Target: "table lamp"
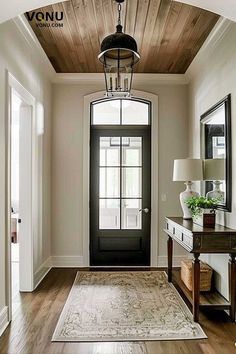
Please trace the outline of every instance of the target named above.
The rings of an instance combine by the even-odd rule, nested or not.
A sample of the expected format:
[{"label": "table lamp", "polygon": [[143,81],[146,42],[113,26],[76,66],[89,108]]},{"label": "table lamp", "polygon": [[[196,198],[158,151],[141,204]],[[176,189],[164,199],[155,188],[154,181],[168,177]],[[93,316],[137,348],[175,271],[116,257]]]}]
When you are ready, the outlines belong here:
[{"label": "table lamp", "polygon": [[174,160],[173,181],[180,181],[185,182],[186,190],[180,193],[180,202],[183,212],[183,219],[192,219],[191,211],[186,204],[185,201],[190,198],[194,196],[199,196],[199,193],[192,190],[192,181],[199,181],[203,179],[203,163],[202,159],[178,159]]},{"label": "table lamp", "polygon": [[207,198],[213,198],[220,199],[220,201],[224,201],[224,193],[220,188],[221,185],[223,180],[225,180],[225,159],[219,159],[215,158],[217,159],[207,159],[203,161],[204,171],[204,175],[203,179],[206,181],[212,181],[213,185],[213,190],[208,192],[206,195]]}]

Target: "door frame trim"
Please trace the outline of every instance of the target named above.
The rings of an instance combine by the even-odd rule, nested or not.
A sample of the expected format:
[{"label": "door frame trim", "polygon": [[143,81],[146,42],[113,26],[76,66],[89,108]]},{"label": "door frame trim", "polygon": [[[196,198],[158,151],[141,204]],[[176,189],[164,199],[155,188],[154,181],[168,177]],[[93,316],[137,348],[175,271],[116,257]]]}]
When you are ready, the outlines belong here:
[{"label": "door frame trim", "polygon": [[6,119],[5,132],[6,140],[5,163],[6,167],[5,172],[6,189],[5,210],[6,240],[6,299],[8,310],[8,321],[10,322],[12,318],[12,300],[11,277],[11,211],[11,104],[12,90],[14,89],[22,100],[31,108],[32,130],[31,141],[32,145],[31,178],[32,183],[31,192],[32,205],[31,224],[32,231],[31,236],[29,249],[31,253],[24,256],[28,258],[29,279],[29,283],[26,291],[33,291],[33,276],[34,278],[33,269],[33,240],[35,205],[35,192],[34,194],[36,177],[35,172],[35,128],[35,120],[36,100],[21,84],[10,72],[6,71]]},{"label": "door frame trim", "polygon": [[[158,189],[158,96],[144,91],[133,90],[133,97],[146,100],[151,102],[151,180],[151,209],[152,215],[151,220],[150,255],[150,267],[156,267],[158,263],[158,232],[159,228],[158,223],[159,219],[158,208],[158,202],[159,198]],[[104,99],[104,91],[100,91],[84,96],[84,106],[83,129],[83,223],[82,227],[83,233],[83,260],[84,266],[89,266],[89,241],[90,237],[89,232],[89,203],[90,197],[89,195],[90,183],[90,113],[91,103],[100,99]]]}]

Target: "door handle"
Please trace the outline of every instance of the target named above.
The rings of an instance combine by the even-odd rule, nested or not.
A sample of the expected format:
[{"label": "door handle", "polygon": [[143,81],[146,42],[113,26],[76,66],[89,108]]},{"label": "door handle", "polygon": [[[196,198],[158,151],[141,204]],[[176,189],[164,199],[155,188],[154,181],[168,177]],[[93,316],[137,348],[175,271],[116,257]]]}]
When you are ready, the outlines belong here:
[{"label": "door handle", "polygon": [[142,208],[144,209],[139,209],[139,212],[141,212],[141,211],[147,214],[149,211],[149,209],[147,208]]},{"label": "door handle", "polygon": [[18,223],[21,223],[21,218],[19,218],[18,221]]}]

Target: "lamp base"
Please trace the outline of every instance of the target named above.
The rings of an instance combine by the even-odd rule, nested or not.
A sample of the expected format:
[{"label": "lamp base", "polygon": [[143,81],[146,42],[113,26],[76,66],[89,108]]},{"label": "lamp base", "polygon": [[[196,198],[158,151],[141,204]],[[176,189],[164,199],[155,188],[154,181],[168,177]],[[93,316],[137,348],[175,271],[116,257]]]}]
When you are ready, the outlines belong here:
[{"label": "lamp base", "polygon": [[206,195],[207,198],[210,199],[217,199],[221,202],[224,202],[224,191],[221,191],[220,186],[223,183],[220,181],[214,181],[212,182],[214,187],[212,191],[209,191]]},{"label": "lamp base", "polygon": [[187,181],[186,183],[185,181],[186,189],[186,190],[180,193],[180,202],[183,212],[183,219],[187,220],[191,220],[192,218],[191,210],[188,207],[185,202],[186,202],[186,200],[192,197],[198,197],[199,195],[199,193],[194,191],[192,191],[192,187],[193,183],[191,181]]}]

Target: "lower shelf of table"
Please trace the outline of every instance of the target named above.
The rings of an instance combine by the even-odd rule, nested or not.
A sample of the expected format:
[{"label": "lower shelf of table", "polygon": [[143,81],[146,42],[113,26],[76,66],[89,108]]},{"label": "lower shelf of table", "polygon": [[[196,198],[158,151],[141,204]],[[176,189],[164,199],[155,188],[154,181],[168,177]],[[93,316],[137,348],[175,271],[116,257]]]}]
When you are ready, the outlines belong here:
[{"label": "lower shelf of table", "polygon": [[[226,310],[230,308],[230,303],[216,290],[208,292],[201,292],[200,295],[200,302],[199,306],[203,308],[218,308]],[[192,304],[192,292],[188,290],[188,289],[183,282],[180,277],[180,271],[178,270],[173,270],[172,275],[172,281],[175,286],[179,292],[184,294],[188,301]]]}]

